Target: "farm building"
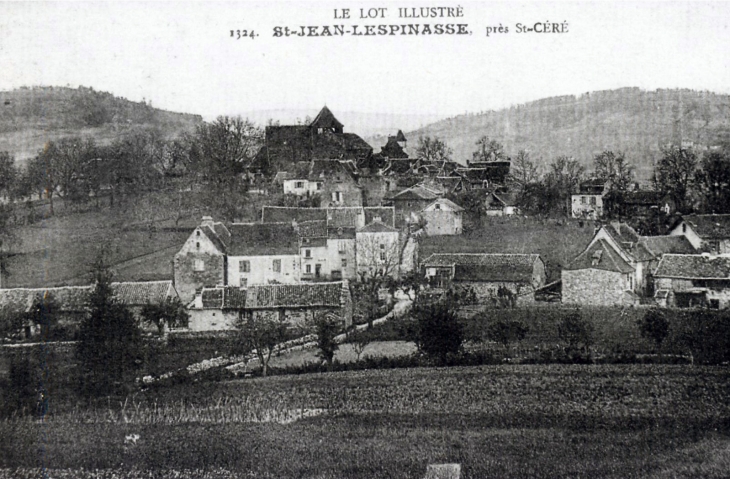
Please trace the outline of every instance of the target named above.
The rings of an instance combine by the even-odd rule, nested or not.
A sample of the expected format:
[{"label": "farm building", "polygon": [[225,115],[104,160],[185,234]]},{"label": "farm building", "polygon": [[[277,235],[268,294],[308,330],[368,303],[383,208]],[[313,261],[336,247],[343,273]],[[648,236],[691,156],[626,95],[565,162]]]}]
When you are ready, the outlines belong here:
[{"label": "farm building", "polygon": [[288,322],[292,326],[302,326],[319,314],[326,313],[335,314],[348,328],[352,323],[352,301],[348,281],[339,282],[259,285],[251,286],[245,289],[232,287],[204,288],[187,307],[190,315],[189,329],[195,331],[228,330],[234,329],[239,318],[255,315],[271,316]]},{"label": "farm building", "polygon": [[641,297],[649,297],[653,295],[654,288],[651,275],[663,255],[673,253],[695,253],[692,244],[683,236],[641,236],[629,226],[622,223],[614,222],[599,229],[582,253],[575,258],[562,272],[562,299],[564,303],[608,306],[638,304]]},{"label": "farm building", "polygon": [[[24,288],[0,289],[0,318],[5,321],[16,315],[21,315],[30,311],[35,301],[45,298],[52,297],[59,308],[59,324],[63,326],[77,327],[89,311],[89,296],[93,289],[91,285],[84,286],[69,286],[42,288]],[[128,307],[138,320],[142,309],[146,304],[159,304],[179,297],[171,281],[151,281],[147,282],[114,282],[110,284],[116,300]],[[37,329],[33,325],[27,324],[23,326],[23,335],[27,337],[37,333]]]},{"label": "farm building", "polygon": [[668,254],[663,257],[654,273],[656,288],[655,298],[660,306],[681,308],[694,307],[707,307],[713,309],[725,309],[730,307],[730,257],[722,256],[713,256],[708,254],[694,255]]},{"label": "farm building", "polygon": [[457,253],[455,254],[433,254],[421,263],[421,267],[425,269],[425,275],[432,287],[439,288],[446,288],[453,284],[472,287],[481,302],[495,301],[501,288],[505,288],[516,297],[516,304],[524,304],[534,302],[534,291],[545,285],[546,276],[544,263],[538,254],[495,254],[473,253]]}]

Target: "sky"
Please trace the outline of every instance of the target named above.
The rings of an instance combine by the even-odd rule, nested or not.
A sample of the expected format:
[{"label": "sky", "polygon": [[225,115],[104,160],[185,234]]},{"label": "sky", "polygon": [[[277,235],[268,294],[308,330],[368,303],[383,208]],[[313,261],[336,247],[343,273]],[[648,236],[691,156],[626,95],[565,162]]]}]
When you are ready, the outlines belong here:
[{"label": "sky", "polygon": [[[418,2],[400,1],[356,2],[345,0],[337,2],[270,2],[202,3],[66,2],[0,3],[0,90],[33,85],[88,86],[136,101],[145,99],[162,109],[200,114],[209,119],[221,114],[286,111],[315,115],[324,103],[335,111],[393,115],[447,116],[501,108],[550,96],[567,95],[631,86],[647,89],[688,88],[730,94],[730,57],[728,53],[730,3],[646,2]],[[471,35],[303,37],[273,37],[275,26],[384,25],[465,23]],[[462,7],[462,18],[398,19],[398,9],[430,6]],[[536,22],[567,23],[567,33],[517,33],[517,23],[532,27]],[[360,19],[360,9],[387,8],[384,18]],[[254,30],[256,38],[231,38],[230,30]],[[349,7],[351,19],[334,19],[334,10]],[[486,27],[507,27],[510,32],[486,34]]]}]

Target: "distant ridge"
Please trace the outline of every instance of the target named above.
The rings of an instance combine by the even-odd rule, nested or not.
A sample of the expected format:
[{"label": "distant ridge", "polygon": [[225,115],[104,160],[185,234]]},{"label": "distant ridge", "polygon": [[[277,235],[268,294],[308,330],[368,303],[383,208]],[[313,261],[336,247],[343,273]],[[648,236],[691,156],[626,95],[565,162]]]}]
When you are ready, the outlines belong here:
[{"label": "distant ridge", "polygon": [[66,136],[94,137],[99,143],[105,143],[133,128],[146,127],[157,128],[166,136],[172,136],[191,129],[203,119],[200,115],[170,112],[158,109],[145,102],[135,102],[87,87],[72,88],[68,87],[41,86],[37,87],[23,87],[10,91],[0,92],[0,150],[7,150],[21,160],[34,156],[47,141]]},{"label": "distant ridge", "polygon": [[[533,159],[543,158],[542,164],[547,164],[560,155],[572,156],[588,167],[591,163],[593,156],[605,149],[624,151],[632,163],[637,166],[637,175],[643,179],[649,179],[654,163],[660,158],[660,147],[668,143],[691,142],[702,147],[730,143],[730,95],[682,89],[666,89],[647,91],[637,88],[622,88],[615,90],[600,91],[574,96],[551,97],[500,110],[461,115],[436,122],[406,134],[409,149],[413,154],[419,135],[439,136],[454,150],[454,159],[463,163],[470,158],[478,139],[485,135],[502,143],[509,155],[515,155],[519,148],[528,150]],[[383,143],[381,137],[366,138],[378,150]]]}]

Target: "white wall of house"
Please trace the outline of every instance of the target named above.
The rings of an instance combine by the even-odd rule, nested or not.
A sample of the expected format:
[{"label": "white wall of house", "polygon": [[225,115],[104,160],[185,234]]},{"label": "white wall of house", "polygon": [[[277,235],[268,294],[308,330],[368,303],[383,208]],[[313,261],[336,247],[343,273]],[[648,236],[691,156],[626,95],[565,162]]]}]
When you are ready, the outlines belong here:
[{"label": "white wall of house", "polygon": [[310,194],[318,194],[322,189],[322,182],[310,181],[307,179],[292,179],[283,181],[283,190],[285,194],[293,194],[299,196],[304,196]]},{"label": "white wall of house", "polygon": [[[228,285],[233,286],[242,286],[254,284],[267,284],[273,281],[281,283],[294,283],[300,281],[301,276],[300,271],[300,255],[268,255],[266,256],[229,256],[228,261]],[[243,263],[248,261],[247,265]]]},{"label": "white wall of house", "polygon": [[351,280],[356,279],[357,275],[356,248],[356,240],[353,238],[329,238],[327,241],[327,260],[330,266],[330,271],[340,271],[343,279]]},{"label": "white wall of house", "polygon": [[595,219],[603,216],[604,210],[603,199],[603,195],[597,195],[577,194],[571,196],[572,206],[572,214],[573,218],[588,218]]},{"label": "white wall of house", "polygon": [[235,324],[238,314],[236,311],[225,311],[218,309],[188,309],[189,316],[188,329],[191,331],[204,331],[227,330],[235,329]]},{"label": "white wall of house", "polygon": [[458,235],[462,234],[462,211],[455,211],[448,203],[437,201],[426,207],[421,213],[426,222],[425,231],[428,236],[443,235]]},{"label": "white wall of house", "polygon": [[385,268],[394,274],[399,268],[399,232],[396,231],[392,232],[380,232],[376,233],[364,232],[356,232],[357,264],[357,271],[360,272],[377,269]]},{"label": "white wall of house", "polygon": [[304,280],[316,280],[322,277],[329,276],[332,269],[328,260],[328,253],[327,246],[310,246],[303,243],[300,249],[301,267],[301,278]]}]

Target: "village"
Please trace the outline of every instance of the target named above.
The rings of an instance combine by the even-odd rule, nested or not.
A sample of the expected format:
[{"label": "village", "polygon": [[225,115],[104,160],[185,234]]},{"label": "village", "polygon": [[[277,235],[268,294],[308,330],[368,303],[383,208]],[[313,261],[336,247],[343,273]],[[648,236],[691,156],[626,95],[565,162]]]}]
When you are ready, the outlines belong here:
[{"label": "village", "polygon": [[[349,133],[326,106],[308,124],[266,126],[264,140],[250,168],[234,180],[256,186],[265,176],[260,165],[274,173],[268,186],[306,206],[262,205],[259,222],[240,223],[204,216],[172,259],[173,276],[163,281],[114,283],[119,300],[139,313],[146,304],[181,301],[190,317],[186,324],[165,325],[177,330],[202,331],[234,330],[241,316],[272,314],[291,323],[323,310],[333,311],[346,328],[354,324],[350,285],[370,283],[384,295],[389,282],[420,276],[416,285],[438,295],[454,287],[474,290],[477,304],[494,305],[506,294],[516,307],[541,302],[560,302],[565,305],[594,306],[726,309],[730,304],[730,214],[678,214],[670,194],[630,183],[631,177],[573,179],[575,190],[566,192],[573,220],[595,223],[594,235],[578,254],[548,279],[544,258],[527,244],[503,253],[481,253],[463,247],[459,252],[437,251],[424,256],[418,247],[424,237],[461,236],[475,216],[513,218],[528,216],[529,169],[535,167],[523,158],[516,166],[496,141],[483,141],[472,159],[461,164],[445,156],[444,144],[435,138],[414,157],[406,152],[408,141],[401,130],[389,137],[378,153],[356,133]],[[77,320],[86,311],[82,299],[93,286],[62,286],[0,289],[0,307],[5,315],[28,313],[37,297],[53,296],[64,314]],[[659,216],[672,220],[661,234],[641,234],[627,222]],[[40,332],[40,324],[22,324],[21,336],[30,337]]]}]

